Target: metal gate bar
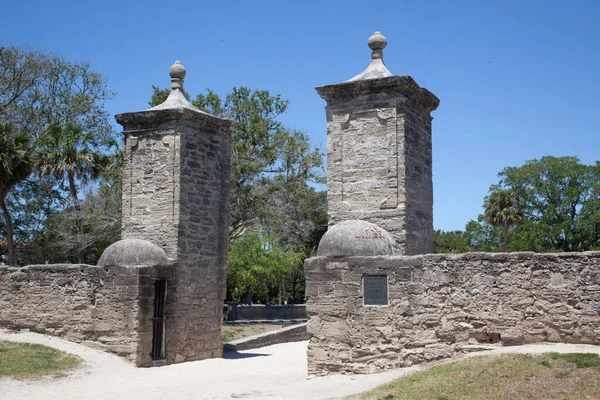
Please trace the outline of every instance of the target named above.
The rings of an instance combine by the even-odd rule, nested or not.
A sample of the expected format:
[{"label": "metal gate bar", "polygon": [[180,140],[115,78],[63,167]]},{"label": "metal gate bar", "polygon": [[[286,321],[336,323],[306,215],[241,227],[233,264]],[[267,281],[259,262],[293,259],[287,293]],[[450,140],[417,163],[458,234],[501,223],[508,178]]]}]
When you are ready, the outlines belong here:
[{"label": "metal gate bar", "polygon": [[156,280],[154,284],[155,288],[154,308],[153,323],[153,329],[152,348],[151,357],[154,359],[164,358],[164,342],[165,320],[165,309],[166,287],[166,279]]}]

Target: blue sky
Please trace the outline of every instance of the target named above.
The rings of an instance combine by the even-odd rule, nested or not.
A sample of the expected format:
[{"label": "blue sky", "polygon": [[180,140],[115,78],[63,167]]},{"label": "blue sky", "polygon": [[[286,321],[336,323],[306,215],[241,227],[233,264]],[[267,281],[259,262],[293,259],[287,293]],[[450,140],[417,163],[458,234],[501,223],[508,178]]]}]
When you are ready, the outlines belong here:
[{"label": "blue sky", "polygon": [[0,42],[5,45],[21,45],[57,53],[72,61],[85,61],[108,78],[110,88],[118,94],[105,105],[111,114],[146,109],[152,85],[169,86],[168,67],[177,59],[187,68],[186,89],[193,95],[209,87],[224,95],[231,87],[243,85],[280,94],[292,104],[282,120],[288,127],[304,130],[321,149],[326,147],[325,105],[313,87],[345,81],[362,71],[370,61],[367,39],[377,29],[389,39],[384,62],[393,74],[408,75],[440,97],[441,103],[433,115],[434,228],[448,230],[461,229],[482,211],[481,205],[490,185],[497,182],[498,171],[545,155],[578,157],[588,165],[600,159],[600,1],[403,1],[231,1],[227,2],[203,1],[58,1],[23,0],[3,3]]}]

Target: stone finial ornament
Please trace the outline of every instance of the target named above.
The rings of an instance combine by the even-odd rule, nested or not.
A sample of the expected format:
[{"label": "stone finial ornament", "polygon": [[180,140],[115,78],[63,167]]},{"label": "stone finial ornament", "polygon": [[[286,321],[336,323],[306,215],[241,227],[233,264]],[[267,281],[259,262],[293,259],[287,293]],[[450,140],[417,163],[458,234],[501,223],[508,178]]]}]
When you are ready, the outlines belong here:
[{"label": "stone finial ornament", "polygon": [[370,65],[363,72],[349,80],[347,82],[362,80],[383,78],[392,76],[391,72],[388,70],[383,61],[383,50],[387,45],[387,39],[377,30],[368,40],[368,45],[372,52]]},{"label": "stone finial ornament", "polygon": [[169,72],[171,78],[171,82],[172,90],[180,89],[181,91],[183,88],[183,82],[186,75],[186,70],[184,66],[179,61],[175,61],[175,63],[170,67]]},{"label": "stone finial ornament", "polygon": [[166,100],[161,104],[151,108],[148,110],[159,110],[170,109],[187,108],[202,113],[202,111],[192,106],[188,101],[184,92],[183,83],[187,73],[185,68],[180,61],[175,61],[173,65],[169,69],[169,74],[171,78],[171,84],[172,90]]},{"label": "stone finial ornament", "polygon": [[383,50],[387,45],[387,40],[378,30],[368,39],[368,45],[371,50],[372,48],[372,52],[371,59],[383,59]]}]

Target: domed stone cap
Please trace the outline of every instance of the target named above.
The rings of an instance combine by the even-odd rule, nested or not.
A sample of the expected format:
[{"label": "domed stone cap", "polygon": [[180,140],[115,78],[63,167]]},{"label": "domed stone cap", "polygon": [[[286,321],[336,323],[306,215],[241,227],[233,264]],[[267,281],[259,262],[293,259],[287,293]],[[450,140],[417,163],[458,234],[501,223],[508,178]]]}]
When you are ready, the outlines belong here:
[{"label": "domed stone cap", "polygon": [[98,266],[127,266],[150,265],[167,265],[169,262],[165,252],[158,246],[146,240],[136,239],[123,239],[111,245],[105,249],[98,263]]},{"label": "domed stone cap", "polygon": [[388,232],[374,224],[361,220],[348,220],[335,225],[329,228],[322,238],[319,244],[317,254],[319,256],[331,257],[354,256],[373,256],[394,255],[396,244],[394,239]]}]

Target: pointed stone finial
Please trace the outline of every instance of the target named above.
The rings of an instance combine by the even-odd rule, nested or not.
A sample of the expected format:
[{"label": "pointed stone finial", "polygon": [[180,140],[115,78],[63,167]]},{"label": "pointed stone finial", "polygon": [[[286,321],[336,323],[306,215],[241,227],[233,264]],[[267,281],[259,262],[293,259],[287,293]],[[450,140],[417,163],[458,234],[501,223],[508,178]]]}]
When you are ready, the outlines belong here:
[{"label": "pointed stone finial", "polygon": [[368,45],[371,50],[372,48],[372,52],[371,59],[383,59],[383,50],[387,45],[387,40],[378,30],[368,39]]},{"label": "pointed stone finial", "polygon": [[198,112],[202,112],[189,104],[183,87],[184,79],[186,76],[186,68],[178,61],[177,61],[169,68],[169,72],[171,79],[171,84],[172,90],[166,100],[162,103],[148,110],[155,110],[179,108],[188,108]]},{"label": "pointed stone finial", "polygon": [[184,66],[179,61],[175,61],[175,63],[170,67],[169,72],[171,79],[172,90],[178,89],[183,90],[183,82],[186,75],[186,70]]},{"label": "pointed stone finial", "polygon": [[383,59],[383,50],[387,45],[387,39],[377,30],[368,40],[368,45],[372,52],[370,65],[360,74],[347,81],[350,82],[359,80],[374,79],[388,77],[392,75],[385,65]]}]

